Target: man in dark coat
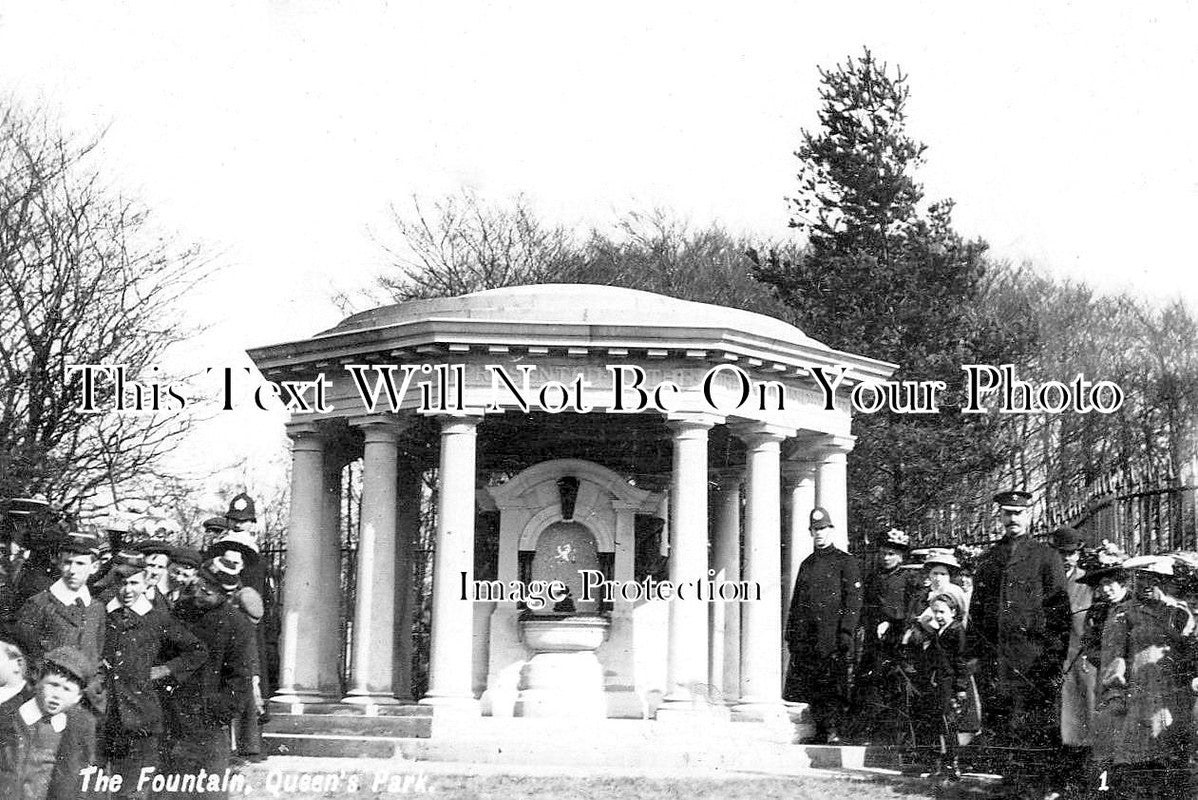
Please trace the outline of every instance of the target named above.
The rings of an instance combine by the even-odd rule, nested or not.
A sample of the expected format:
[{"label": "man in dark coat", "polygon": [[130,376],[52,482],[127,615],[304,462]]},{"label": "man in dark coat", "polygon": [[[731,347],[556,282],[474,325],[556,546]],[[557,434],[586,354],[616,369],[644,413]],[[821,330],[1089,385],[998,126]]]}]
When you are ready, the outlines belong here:
[{"label": "man in dark coat", "polygon": [[862,620],[864,631],[864,650],[856,681],[856,728],[870,741],[899,743],[909,731],[905,686],[907,682],[902,672],[902,641],[915,599],[921,592],[921,576],[918,570],[904,569],[902,565],[910,549],[909,537],[904,531],[892,529],[885,533],[879,547],[878,568],[865,579]]},{"label": "man in dark coat", "polygon": [[183,682],[204,663],[208,653],[205,645],[167,612],[154,607],[145,597],[146,585],[143,557],[139,554],[122,554],[121,561],[110,571],[117,593],[108,603],[104,650],[108,704],[103,730],[103,755],[109,760],[109,771],[123,775],[122,796],[145,797],[135,789],[143,767],[159,767],[158,741],[163,731],[163,713],[156,684],[164,680]]},{"label": "man in dark coat", "polygon": [[1033,540],[1028,533],[1031,497],[1026,491],[1007,491],[994,497],[1006,535],[978,560],[968,628],[970,653],[976,658],[986,726],[999,742],[1047,747],[1058,744],[1057,698],[1069,641],[1071,610],[1061,558],[1050,545]]},{"label": "man in dark coat", "polygon": [[800,565],[793,593],[786,629],[786,639],[790,653],[785,700],[808,702],[816,727],[816,738],[833,745],[840,742],[839,732],[848,703],[850,674],[857,627],[862,605],[862,586],[859,568],[855,559],[832,545],[833,523],[825,509],[817,507],[811,511],[809,527],[814,540],[814,551]]},{"label": "man in dark coat", "polygon": [[[178,687],[166,703],[169,771],[182,774],[196,774],[202,769],[211,774],[221,774],[230,764],[230,723],[240,712],[251,693],[252,659],[255,644],[253,624],[231,604],[228,593],[240,583],[229,583],[206,568],[200,568],[191,592],[176,604],[174,615],[208,648],[207,659],[190,679]],[[223,794],[206,792],[198,796],[221,799]]]},{"label": "man in dark coat", "polygon": [[[43,654],[58,647],[69,646],[79,649],[94,664],[98,664],[102,654],[106,615],[103,605],[91,595],[86,581],[96,572],[99,552],[99,538],[92,533],[74,533],[59,550],[59,566],[61,577],[49,587],[30,598],[20,610],[16,625],[16,638],[32,667],[37,670]],[[94,677],[84,692],[86,704],[96,714],[104,711],[102,682]]]}]

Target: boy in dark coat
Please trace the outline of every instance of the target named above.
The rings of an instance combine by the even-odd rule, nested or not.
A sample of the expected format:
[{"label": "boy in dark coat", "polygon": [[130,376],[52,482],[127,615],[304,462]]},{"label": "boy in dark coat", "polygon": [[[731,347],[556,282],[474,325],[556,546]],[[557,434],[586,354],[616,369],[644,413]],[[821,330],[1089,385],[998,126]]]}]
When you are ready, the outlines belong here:
[{"label": "boy in dark coat", "polygon": [[159,767],[158,741],[163,732],[163,713],[156,685],[167,678],[181,683],[203,664],[207,656],[206,646],[167,612],[154,607],[145,597],[146,584],[143,560],[138,553],[123,556],[110,572],[117,592],[108,603],[104,653],[108,706],[103,729],[103,753],[110,763],[110,772],[123,775],[122,796],[145,797],[136,790],[139,774],[144,767]]},{"label": "boy in dark coat", "polygon": [[91,661],[77,648],[61,647],[44,654],[43,670],[32,696],[0,719],[0,796],[14,800],[76,800],[85,796],[79,771],[95,762],[95,729],[91,714],[77,707],[83,688],[93,677],[94,668]]},{"label": "boy in dark coat", "polygon": [[[169,771],[193,775],[202,769],[211,774],[220,774],[229,766],[230,744],[230,722],[238,715],[251,691],[254,632],[252,623],[230,603],[228,592],[240,583],[229,583],[206,568],[201,568],[191,592],[175,606],[175,615],[208,649],[207,659],[187,682],[178,687],[167,702]],[[220,799],[224,794],[204,792],[201,797]]]},{"label": "boy in dark coat", "polygon": [[[28,600],[20,610],[16,625],[17,639],[31,665],[36,669],[44,653],[62,646],[70,646],[78,649],[95,665],[102,655],[105,624],[105,612],[102,604],[90,594],[87,582],[96,571],[100,540],[94,534],[76,533],[59,550],[60,579]],[[101,681],[94,678],[84,691],[86,704],[93,712],[103,713],[104,705]]]}]

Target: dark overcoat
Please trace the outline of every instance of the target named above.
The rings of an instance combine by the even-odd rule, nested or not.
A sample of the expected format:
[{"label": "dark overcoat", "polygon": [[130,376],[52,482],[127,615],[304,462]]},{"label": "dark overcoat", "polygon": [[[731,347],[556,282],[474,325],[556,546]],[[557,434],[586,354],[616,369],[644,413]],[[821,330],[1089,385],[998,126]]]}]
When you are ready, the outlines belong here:
[{"label": "dark overcoat", "polygon": [[172,718],[179,720],[183,731],[191,727],[217,727],[227,724],[239,714],[251,692],[252,662],[255,646],[254,626],[246,617],[227,602],[213,609],[199,609],[188,600],[176,604],[175,615],[206,646],[208,651],[206,660],[193,675],[174,690],[169,701]]},{"label": "dark overcoat", "polygon": [[35,595],[24,604],[18,614],[16,632],[18,643],[32,664],[39,662],[43,654],[59,646],[72,646],[83,652],[92,662],[93,666],[97,665],[103,652],[106,613],[100,601],[95,598],[85,607],[64,604],[47,589]]},{"label": "dark overcoat", "polygon": [[151,668],[157,665],[166,666],[170,672],[169,680],[177,683],[185,681],[203,664],[207,656],[207,648],[183,624],[161,609],[151,607],[142,615],[131,609],[120,607],[108,612],[104,648],[109,724],[106,729],[115,728],[131,735],[157,735],[163,731],[163,714],[157,688],[150,678]]},{"label": "dark overcoat", "polygon": [[851,654],[863,603],[863,592],[859,567],[855,558],[834,546],[817,549],[801,563],[796,580],[786,627],[786,640],[791,653],[802,658],[823,658]]},{"label": "dark overcoat", "polygon": [[1055,548],[1025,536],[1005,537],[980,558],[975,571],[968,632],[970,653],[979,660],[979,674],[987,678],[992,691],[1002,695],[1049,692],[1064,667],[1071,627],[1071,610],[1062,561]]},{"label": "dark overcoat", "polygon": [[[46,800],[80,800],[85,797],[98,797],[93,791],[83,792],[80,771],[96,763],[96,744],[95,723],[90,714],[78,705],[65,712],[66,724],[58,743],[57,758],[49,779]],[[20,798],[23,779],[28,768],[27,757],[29,729],[20,717],[17,706],[5,710],[0,720],[0,798]],[[25,693],[21,697],[28,699],[33,694]]]}]

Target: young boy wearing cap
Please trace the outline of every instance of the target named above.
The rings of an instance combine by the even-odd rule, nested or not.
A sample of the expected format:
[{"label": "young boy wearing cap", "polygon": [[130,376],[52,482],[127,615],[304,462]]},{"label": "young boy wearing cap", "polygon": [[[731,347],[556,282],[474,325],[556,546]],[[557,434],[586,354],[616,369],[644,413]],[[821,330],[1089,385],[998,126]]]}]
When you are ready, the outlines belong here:
[{"label": "young boy wearing cap", "polygon": [[169,611],[169,606],[165,596],[167,588],[167,577],[175,545],[163,539],[151,539],[137,544],[134,549],[142,554],[145,560],[145,575],[147,588],[144,596],[157,608]]},{"label": "young boy wearing cap", "polygon": [[103,752],[113,772],[123,775],[122,796],[145,797],[136,788],[141,770],[146,767],[157,767],[159,738],[163,732],[163,712],[157,685],[167,679],[183,683],[207,658],[206,646],[167,612],[154,606],[145,596],[146,580],[144,557],[137,553],[120,554],[109,574],[116,588],[116,594],[107,604],[106,634],[103,653],[109,702],[103,728]]},{"label": "young boy wearing cap", "polygon": [[23,800],[71,800],[84,797],[80,771],[95,761],[95,730],[91,715],[77,707],[83,691],[94,675],[93,662],[79,649],[67,646],[53,649],[44,655],[42,671],[32,696],[0,721],[0,796]]},{"label": "young boy wearing cap", "polygon": [[165,597],[166,605],[172,612],[195,584],[197,572],[203,560],[199,552],[195,549],[183,546],[176,546],[171,553],[167,577]]}]

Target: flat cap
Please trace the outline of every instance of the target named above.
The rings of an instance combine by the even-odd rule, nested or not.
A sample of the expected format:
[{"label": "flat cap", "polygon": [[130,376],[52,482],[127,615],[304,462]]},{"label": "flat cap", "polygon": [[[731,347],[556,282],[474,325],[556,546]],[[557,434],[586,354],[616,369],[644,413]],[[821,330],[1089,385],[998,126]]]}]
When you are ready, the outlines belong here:
[{"label": "flat cap", "polygon": [[994,502],[1002,508],[1019,509],[1024,509],[1030,507],[1032,502],[1032,495],[1026,491],[1018,490],[1007,490],[994,495]]},{"label": "flat cap", "polygon": [[51,650],[44,655],[43,660],[46,667],[63,671],[73,676],[79,681],[81,686],[88,686],[95,674],[96,669],[90,658],[78,648],[71,646],[61,646]]},{"label": "flat cap", "polygon": [[193,548],[180,545],[175,545],[170,552],[171,563],[198,568],[204,559],[201,554]]},{"label": "flat cap", "polygon": [[80,531],[69,534],[59,547],[59,554],[64,555],[68,554],[73,555],[80,554],[98,557],[101,549],[101,540],[95,533],[88,531]]}]

